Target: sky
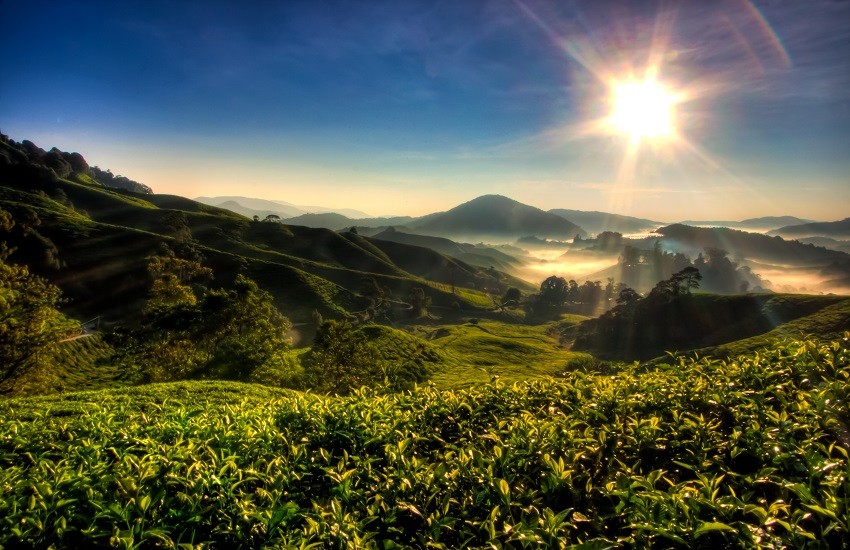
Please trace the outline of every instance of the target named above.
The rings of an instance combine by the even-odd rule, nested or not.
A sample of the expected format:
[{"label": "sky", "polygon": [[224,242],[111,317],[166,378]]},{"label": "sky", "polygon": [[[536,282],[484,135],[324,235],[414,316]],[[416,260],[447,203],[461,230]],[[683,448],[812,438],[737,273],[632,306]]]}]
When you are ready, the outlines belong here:
[{"label": "sky", "polygon": [[[720,0],[713,2],[466,0],[226,2],[214,1],[28,2],[0,0],[0,131],[19,142],[27,138],[42,147],[81,152],[88,162],[151,186],[155,192],[188,196],[238,195],[339,208],[354,208],[376,215],[419,215],[449,208],[483,194],[499,193],[536,207],[608,211],[668,222],[686,218],[734,220],[767,215],[793,215],[821,221],[850,216],[850,0]],[[662,139],[637,138],[610,127],[611,96],[617,83],[651,78],[670,93],[675,133]]]}]

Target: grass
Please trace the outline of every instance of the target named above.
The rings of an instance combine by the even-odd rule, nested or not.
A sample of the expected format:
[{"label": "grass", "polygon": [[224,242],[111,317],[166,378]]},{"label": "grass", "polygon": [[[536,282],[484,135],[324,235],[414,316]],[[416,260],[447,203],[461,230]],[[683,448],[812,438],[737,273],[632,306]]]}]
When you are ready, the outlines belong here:
[{"label": "grass", "polygon": [[485,384],[452,392],[423,386],[410,393],[388,395],[369,390],[341,400],[235,382],[180,383],[0,401],[0,547],[176,547],[411,548],[570,548],[670,547],[675,548],[842,548],[850,536],[849,416],[843,405],[850,397],[850,351],[846,340],[823,344],[806,341],[785,343],[733,362],[684,360],[652,370],[635,364],[610,377],[574,372],[562,380]]}]

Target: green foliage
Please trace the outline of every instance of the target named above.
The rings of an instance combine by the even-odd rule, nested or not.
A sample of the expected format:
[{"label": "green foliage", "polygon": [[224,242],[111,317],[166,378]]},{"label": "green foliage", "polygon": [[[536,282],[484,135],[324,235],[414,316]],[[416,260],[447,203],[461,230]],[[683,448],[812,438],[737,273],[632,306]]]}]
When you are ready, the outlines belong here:
[{"label": "green foliage", "polygon": [[326,321],[320,326],[315,338],[313,347],[307,361],[306,374],[308,386],[318,391],[344,395],[363,386],[378,386],[386,380],[385,364],[381,359],[378,349],[362,332],[357,330],[347,321]]},{"label": "green foliage", "polygon": [[[0,384],[38,367],[47,359],[52,348],[64,337],[80,330],[79,324],[63,315],[57,308],[60,302],[60,290],[43,279],[30,273],[27,267],[7,263],[10,251],[4,242],[0,242]],[[0,208],[0,230],[7,233],[14,225],[10,215]]]},{"label": "green foliage", "polygon": [[850,398],[850,349],[846,340],[823,344],[806,341],[789,342],[734,361],[680,359],[652,371],[635,364],[610,377],[576,372],[559,381],[543,380],[512,385],[486,384],[452,393],[425,386],[412,393],[383,395],[362,390],[347,398],[328,398],[231,383],[188,383],[0,402],[0,546],[9,547],[175,546],[344,548],[581,547],[842,548],[850,536],[850,462],[848,456],[846,401]]},{"label": "green foliage", "polygon": [[168,281],[176,288],[184,288],[185,292],[164,291],[160,293],[155,285],[151,302],[156,306],[146,308],[147,314],[140,328],[117,336],[117,346],[123,351],[125,364],[135,365],[143,381],[168,381],[200,376],[236,379],[246,379],[257,368],[269,362],[282,363],[278,354],[285,352],[289,346],[287,332],[291,327],[290,321],[277,310],[270,294],[260,289],[255,282],[239,274],[231,289],[212,290],[205,292],[198,301],[186,285],[181,285],[177,275],[170,272],[156,280]]}]

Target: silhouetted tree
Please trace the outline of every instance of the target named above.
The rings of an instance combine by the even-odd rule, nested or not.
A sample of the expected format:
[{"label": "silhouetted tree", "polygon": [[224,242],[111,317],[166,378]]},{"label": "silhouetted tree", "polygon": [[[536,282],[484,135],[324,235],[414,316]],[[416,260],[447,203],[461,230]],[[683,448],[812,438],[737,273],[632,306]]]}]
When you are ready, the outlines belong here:
[{"label": "silhouetted tree", "polygon": [[553,275],[544,280],[541,284],[540,289],[540,300],[546,305],[557,308],[563,306],[567,299],[568,295],[568,285],[564,278]]},{"label": "silhouetted tree", "polygon": [[409,304],[411,307],[411,315],[414,317],[421,317],[427,315],[427,307],[430,305],[431,301],[430,297],[426,296],[424,289],[420,287],[413,287],[410,291],[408,297]]},{"label": "silhouetted tree", "polygon": [[676,274],[680,283],[681,288],[685,291],[686,294],[690,294],[692,289],[697,289],[699,288],[702,277],[698,269],[692,266],[687,266]]},{"label": "silhouetted tree", "polygon": [[514,307],[518,305],[522,297],[521,292],[518,288],[510,287],[506,292],[502,298],[501,305],[504,307]]}]

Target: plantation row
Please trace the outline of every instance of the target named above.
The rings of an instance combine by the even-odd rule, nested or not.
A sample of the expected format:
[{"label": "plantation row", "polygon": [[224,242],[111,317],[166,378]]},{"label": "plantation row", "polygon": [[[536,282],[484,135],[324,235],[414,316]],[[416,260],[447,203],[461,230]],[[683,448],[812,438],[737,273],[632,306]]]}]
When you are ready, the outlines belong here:
[{"label": "plantation row", "polygon": [[445,393],[429,386],[393,396],[363,390],[348,398],[328,398],[233,383],[186,383],[155,385],[130,390],[13,400],[0,404],[0,546],[73,547],[111,545],[125,548],[187,545],[346,548],[570,547],[782,547],[843,548],[850,537],[850,432],[850,347],[846,340],[825,344],[801,341],[775,346],[756,355],[729,362],[675,359],[653,371],[634,365],[612,377],[575,372],[560,380],[541,380],[508,386],[498,383]]}]

